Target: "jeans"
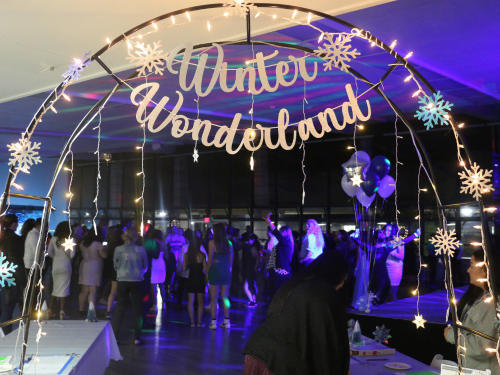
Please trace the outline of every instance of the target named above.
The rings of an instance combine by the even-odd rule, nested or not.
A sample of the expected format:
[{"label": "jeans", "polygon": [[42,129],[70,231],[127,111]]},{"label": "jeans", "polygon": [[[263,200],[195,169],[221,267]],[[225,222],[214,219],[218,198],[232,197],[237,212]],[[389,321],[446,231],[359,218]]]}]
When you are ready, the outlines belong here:
[{"label": "jeans", "polygon": [[139,341],[142,330],[142,322],[143,320],[141,310],[143,283],[142,281],[118,281],[117,296],[117,304],[115,316],[113,320],[113,328],[117,339],[118,339],[129,294],[131,297],[135,325],[134,335],[135,339]]},{"label": "jeans", "polygon": [[[15,309],[17,303],[16,298],[12,298],[12,291],[9,291],[9,288],[19,288],[16,286],[7,288],[8,287],[0,288],[1,315],[0,318],[0,323],[2,323],[13,319],[13,313]],[[12,332],[12,324],[1,328],[6,335]],[[21,311],[22,311],[22,300],[19,302]]]}]

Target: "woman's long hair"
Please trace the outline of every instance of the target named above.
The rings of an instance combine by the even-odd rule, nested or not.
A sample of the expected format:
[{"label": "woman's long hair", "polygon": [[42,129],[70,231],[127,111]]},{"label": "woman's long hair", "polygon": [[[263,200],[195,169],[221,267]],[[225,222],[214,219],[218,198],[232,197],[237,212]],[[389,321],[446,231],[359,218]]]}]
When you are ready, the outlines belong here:
[{"label": "woman's long hair", "polygon": [[229,254],[230,250],[230,244],[226,234],[225,228],[223,224],[222,223],[218,223],[214,225],[213,230],[214,235],[213,237],[215,248],[216,251],[221,254],[225,255]]},{"label": "woman's long hair", "polygon": [[53,236],[57,238],[56,243],[57,246],[60,246],[61,242],[65,239],[66,239],[70,237],[70,230],[68,221],[63,221],[58,224],[54,232]]},{"label": "woman's long hair", "polygon": [[18,219],[16,215],[14,214],[7,214],[3,217],[2,222],[2,230],[9,229],[14,223],[18,223]]},{"label": "woman's long hair", "polygon": [[320,255],[308,266],[295,275],[282,286],[278,291],[276,295],[273,299],[268,311],[268,317],[273,316],[279,316],[284,306],[293,292],[296,286],[306,279],[313,278],[322,279],[335,286],[341,284],[346,278],[349,272],[349,262],[342,255],[334,251],[332,252],[325,252]]},{"label": "woman's long hair", "polygon": [[292,249],[294,247],[294,243],[292,231],[290,227],[286,226],[281,226],[279,230],[282,236],[289,241],[289,245]]},{"label": "woman's long hair", "polygon": [[95,229],[96,228],[90,228],[90,229],[82,242],[83,246],[87,248],[91,246],[93,242],[97,242],[102,243],[102,239],[103,235],[102,230],[100,227],[96,227],[97,231],[97,235]]},{"label": "woman's long hair", "polygon": [[322,249],[323,249],[325,244],[323,234],[321,228],[317,222],[313,219],[308,219],[307,222],[308,223],[310,227],[307,233],[307,235],[312,234],[315,236],[316,240],[316,246]]},{"label": "woman's long hair", "polygon": [[28,218],[23,224],[21,231],[21,236],[25,238],[28,234],[35,226],[35,219],[31,218]]},{"label": "woman's long hair", "polygon": [[204,256],[200,249],[201,245],[201,239],[197,237],[193,236],[190,240],[187,252],[187,263],[189,264],[193,264],[198,263],[198,255],[201,254]]}]

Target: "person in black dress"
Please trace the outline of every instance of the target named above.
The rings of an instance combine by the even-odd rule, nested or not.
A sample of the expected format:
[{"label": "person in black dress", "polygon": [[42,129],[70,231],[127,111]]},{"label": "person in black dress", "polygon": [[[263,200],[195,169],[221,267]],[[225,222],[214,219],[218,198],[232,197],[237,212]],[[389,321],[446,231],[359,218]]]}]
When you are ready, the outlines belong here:
[{"label": "person in black dress", "polygon": [[274,248],[272,253],[271,253],[268,265],[269,273],[269,298],[271,302],[272,299],[280,287],[291,278],[291,265],[294,248],[294,243],[291,229],[287,226],[281,226],[279,231],[271,221],[271,213],[269,213],[267,218],[263,218],[268,222],[273,234],[278,241],[278,245]]},{"label": "person in black dress", "polygon": [[[24,252],[24,246],[22,238],[15,233],[18,226],[18,217],[14,214],[7,214],[3,217],[2,224],[2,230],[0,238],[0,247],[2,255],[7,259],[4,260],[18,267],[12,275],[15,280],[15,285],[6,285],[0,289],[1,312],[0,323],[12,320],[15,307],[18,303],[22,312],[23,308],[22,304],[23,300],[23,291],[27,284],[27,278],[24,266],[23,254]],[[12,332],[12,324],[2,328],[5,335]]]},{"label": "person in black dress", "polygon": [[249,300],[247,307],[256,307],[257,303],[256,304],[257,291],[256,287],[257,275],[259,264],[261,258],[258,245],[258,237],[253,233],[249,235],[247,242],[243,248],[243,255],[244,281],[244,290]]},{"label": "person in black dress", "polygon": [[341,304],[338,292],[346,279],[349,271],[349,263],[337,252],[327,252],[320,255],[309,265],[285,283],[277,293],[271,304],[265,321],[254,332],[244,348],[245,360],[243,375],[261,375],[265,374],[284,375],[298,374],[303,375],[348,375],[350,356],[346,319],[343,305]]},{"label": "person in black dress", "polygon": [[[207,268],[206,255],[201,250],[201,239],[197,237],[194,237],[190,240],[188,249],[184,257],[184,261],[182,267],[182,271],[190,270],[187,282],[188,302],[188,310],[191,321],[191,327],[202,327],[206,325],[201,322],[204,306],[204,298],[206,282],[206,272]],[[194,308],[193,306],[196,295],[198,306],[198,319],[197,324],[195,324],[194,317]]]}]

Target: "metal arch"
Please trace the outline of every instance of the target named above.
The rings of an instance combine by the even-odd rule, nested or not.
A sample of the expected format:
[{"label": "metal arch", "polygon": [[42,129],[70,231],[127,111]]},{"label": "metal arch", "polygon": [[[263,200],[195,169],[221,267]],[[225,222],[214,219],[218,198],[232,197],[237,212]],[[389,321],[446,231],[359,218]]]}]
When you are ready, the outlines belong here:
[{"label": "metal arch", "polygon": [[[51,198],[53,194],[56,179],[69,152],[73,143],[92,120],[97,108],[102,106],[116,90],[120,88],[124,83],[113,74],[100,60],[100,56],[114,45],[120,42],[130,35],[155,22],[186,12],[224,7],[223,3],[217,3],[181,9],[177,11],[168,13],[139,25],[116,38],[92,56],[90,60],[95,60],[117,80],[118,84],[90,110],[74,131],[61,153],[58,165],[55,171],[45,204],[42,223],[41,231],[45,232],[48,226],[51,207]],[[360,36],[370,41],[374,41],[377,45],[387,51],[412,72],[431,92],[436,93],[436,91],[412,65],[381,41],[366,31],[358,29]],[[306,8],[270,3],[254,3],[255,6],[263,8],[274,8],[296,10],[310,13],[335,22],[352,29],[357,29],[354,25],[327,14]],[[375,85],[365,79],[366,82],[373,86],[376,91],[387,100],[417,140],[427,162],[433,180],[435,180],[429,157],[420,139],[400,110],[378,88],[379,83]],[[52,92],[38,111],[25,132],[23,138],[29,137],[48,104],[57,97],[57,92],[67,84],[63,81]],[[9,194],[12,173],[9,173],[4,193],[0,198],[0,212],[4,211]],[[450,121],[452,127],[458,134],[470,163],[470,153],[465,138],[454,122]],[[37,258],[40,262],[43,241],[41,237],[37,246]],[[24,345],[21,358],[20,370],[22,374],[27,345]],[[26,324],[24,343],[28,338],[30,321],[28,317]],[[314,52],[303,47],[286,45],[287,48],[298,49],[310,52]],[[34,291],[31,292],[28,310],[30,312],[34,298]],[[247,15],[247,45],[250,33],[249,24]],[[39,267],[35,267],[35,281],[39,276]],[[351,68],[352,73],[361,78],[362,76]],[[395,66],[383,76],[388,76]],[[138,73],[136,72],[127,79],[133,78]],[[15,170],[16,165],[12,165],[11,172]],[[437,188],[434,183],[434,188],[437,196]],[[440,214],[440,221],[444,222]],[[454,308],[451,313],[455,315]],[[22,315],[26,315],[25,310]],[[449,264],[447,269],[449,273]]]}]

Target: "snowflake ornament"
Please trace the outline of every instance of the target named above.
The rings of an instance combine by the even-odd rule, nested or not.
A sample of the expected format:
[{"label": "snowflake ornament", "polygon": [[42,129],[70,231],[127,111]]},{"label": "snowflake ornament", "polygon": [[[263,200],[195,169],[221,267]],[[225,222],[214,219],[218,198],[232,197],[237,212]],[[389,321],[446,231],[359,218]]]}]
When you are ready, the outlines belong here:
[{"label": "snowflake ornament", "polygon": [[8,287],[17,285],[16,284],[13,275],[18,265],[15,265],[6,261],[6,256],[2,253],[0,253],[0,286],[5,288],[5,284],[6,282]]},{"label": "snowflake ornament", "polygon": [[438,227],[436,236],[435,236],[430,239],[431,244],[435,244],[435,253],[439,255],[441,254],[445,255],[454,256],[454,250],[458,249],[461,244],[456,238],[454,229],[448,232]]},{"label": "snowflake ornament", "polygon": [[374,332],[373,333],[375,337],[374,340],[378,342],[379,343],[388,343],[388,338],[389,340],[392,336],[389,334],[390,330],[385,328],[385,325],[380,326],[382,327],[376,326],[376,331]]},{"label": "snowflake ornament", "polygon": [[352,181],[352,185],[360,187],[360,184],[364,182],[359,174],[355,174],[350,180]]},{"label": "snowflake ornament", "polygon": [[324,39],[328,42],[322,45],[326,48],[319,47],[319,49],[314,51],[315,55],[324,60],[324,71],[332,69],[332,63],[336,67],[345,72],[347,72],[350,67],[347,63],[352,59],[356,58],[356,56],[361,54],[355,49],[350,51],[351,45],[346,43],[351,42],[351,36],[340,35],[333,41],[335,34],[331,33],[324,33]]},{"label": "snowflake ornament", "polygon": [[20,139],[19,142],[8,145],[9,151],[13,151],[11,154],[12,158],[9,161],[9,165],[13,165],[17,164],[17,169],[27,173],[29,169],[33,164],[37,164],[42,162],[36,150],[40,148],[41,143],[34,142],[32,146],[31,142],[27,139]]},{"label": "snowflake ornament", "polygon": [[222,6],[229,8],[230,11],[232,15],[236,15],[242,17],[246,17],[247,13],[252,9],[256,9],[257,7],[253,4],[247,2],[243,0],[230,0],[229,2],[225,2]]},{"label": "snowflake ornament", "polygon": [[62,243],[62,247],[63,245],[65,251],[72,250],[73,250],[74,246],[76,246],[76,244],[71,237],[69,237],[65,239],[66,240]]},{"label": "snowflake ornament", "polygon": [[424,319],[423,319],[422,315],[417,315],[416,314],[414,322],[413,320],[412,322],[417,325],[416,326],[417,329],[421,327],[424,328],[424,323],[428,322]]},{"label": "snowflake ornament", "polygon": [[161,41],[153,42],[153,47],[150,45],[145,46],[145,43],[141,43],[137,42],[134,46],[138,49],[134,52],[135,55],[129,51],[129,56],[131,56],[126,59],[132,62],[136,62],[137,60],[136,66],[141,67],[137,70],[139,73],[139,77],[147,75],[146,70],[151,73],[162,75],[165,68],[164,65],[169,53],[163,54],[163,50],[160,49],[161,45]]},{"label": "snowflake ornament", "polygon": [[395,249],[405,245],[404,239],[398,235],[397,235],[392,238],[394,239],[388,242],[393,246],[394,250]]},{"label": "snowflake ornament", "polygon": [[429,98],[425,96],[419,96],[419,102],[417,103],[423,104],[419,109],[414,116],[421,120],[425,121],[425,125],[427,130],[434,127],[434,125],[438,125],[440,121],[440,125],[447,125],[448,119],[448,113],[453,105],[453,104],[443,100],[439,90],[438,92],[433,94],[434,99]]},{"label": "snowflake ornament", "polygon": [[469,192],[478,201],[482,194],[494,191],[493,185],[490,183],[491,179],[487,177],[492,177],[492,170],[483,170],[475,163],[471,167],[472,171],[466,168],[464,172],[459,172],[460,179],[463,179],[460,193],[464,193],[466,194]]},{"label": "snowflake ornament", "polygon": [[90,51],[84,55],[82,59],[77,58],[73,59],[73,63],[69,66],[69,70],[65,72],[62,76],[66,79],[63,81],[67,84],[79,79],[84,69],[89,66],[92,61],[90,58]]},{"label": "snowflake ornament", "polygon": [[194,151],[194,152],[192,156],[193,156],[194,162],[198,162],[199,154],[198,155],[198,151],[195,146]]}]

